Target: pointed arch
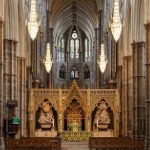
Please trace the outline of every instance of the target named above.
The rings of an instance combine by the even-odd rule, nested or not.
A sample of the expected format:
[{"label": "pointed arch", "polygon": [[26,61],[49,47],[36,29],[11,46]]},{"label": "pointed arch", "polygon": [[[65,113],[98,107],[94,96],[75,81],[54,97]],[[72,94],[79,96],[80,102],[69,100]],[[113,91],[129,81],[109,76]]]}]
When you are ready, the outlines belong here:
[{"label": "pointed arch", "polygon": [[72,30],[71,30],[69,38],[68,37],[69,41],[68,39],[69,44],[67,45],[69,45],[68,50],[69,48],[69,55],[70,59],[79,59],[80,45],[81,45],[80,38],[81,40],[80,36],[79,31],[76,25],[75,24],[72,28]]},{"label": "pointed arch", "polygon": [[90,77],[90,69],[88,65],[85,65],[84,68],[84,79],[89,79]]},{"label": "pointed arch", "polygon": [[59,78],[64,79],[66,79],[66,68],[64,64],[60,67],[59,72]]}]

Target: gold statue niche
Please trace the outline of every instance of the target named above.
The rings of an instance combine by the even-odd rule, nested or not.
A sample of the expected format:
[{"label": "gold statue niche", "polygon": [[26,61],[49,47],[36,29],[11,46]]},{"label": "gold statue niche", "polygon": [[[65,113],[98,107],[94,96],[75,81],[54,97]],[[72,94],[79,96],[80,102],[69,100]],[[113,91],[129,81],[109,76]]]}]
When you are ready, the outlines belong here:
[{"label": "gold statue niche", "polygon": [[85,117],[85,113],[83,109],[77,101],[78,100],[74,99],[72,101],[66,109],[66,111],[64,113],[64,122],[66,123],[63,125],[67,127],[67,131],[71,131],[76,132],[83,130],[85,125],[84,124]]},{"label": "gold statue niche", "polygon": [[114,118],[110,118],[109,114],[107,110],[107,106],[108,108],[107,104],[103,98],[101,101],[100,99],[100,104],[98,106],[96,113],[94,117],[93,129],[95,130],[96,129],[107,129],[109,124],[110,124],[111,119],[112,119]]},{"label": "gold statue niche", "polygon": [[49,101],[43,101],[41,105],[43,106],[41,106],[40,115],[38,121],[41,127],[41,129],[47,129],[47,128],[51,130],[53,127],[54,129],[54,117],[53,112],[51,106],[48,102]]}]

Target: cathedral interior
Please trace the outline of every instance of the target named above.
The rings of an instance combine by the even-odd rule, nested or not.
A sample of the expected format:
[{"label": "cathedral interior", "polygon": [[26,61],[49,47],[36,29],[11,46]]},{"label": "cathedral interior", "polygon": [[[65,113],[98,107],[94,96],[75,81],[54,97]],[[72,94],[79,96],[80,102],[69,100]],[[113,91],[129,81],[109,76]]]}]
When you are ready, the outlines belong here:
[{"label": "cathedral interior", "polygon": [[58,133],[64,141],[78,141],[87,140],[91,137],[127,137],[144,139],[145,150],[150,150],[150,49],[150,0],[48,0],[0,0],[0,150],[5,148],[4,140],[8,138],[35,137],[55,137]]}]

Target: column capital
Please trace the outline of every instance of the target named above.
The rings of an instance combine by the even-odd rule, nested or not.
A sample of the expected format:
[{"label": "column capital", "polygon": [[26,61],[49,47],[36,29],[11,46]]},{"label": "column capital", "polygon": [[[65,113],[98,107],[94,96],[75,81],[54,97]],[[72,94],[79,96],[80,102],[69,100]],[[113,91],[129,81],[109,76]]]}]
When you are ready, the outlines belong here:
[{"label": "column capital", "polygon": [[5,101],[2,99],[0,99],[0,103],[3,102]]},{"label": "column capital", "polygon": [[132,57],[132,55],[127,55],[129,56],[124,56],[123,59],[131,59]]},{"label": "column capital", "polygon": [[18,41],[10,39],[4,39],[4,42],[15,43],[15,44],[19,42]]},{"label": "column capital", "polygon": [[150,22],[145,24],[144,23],[145,28],[146,28],[150,27]]},{"label": "column capital", "polygon": [[148,99],[146,100],[144,101],[148,103],[150,102],[150,99]]},{"label": "column capital", "polygon": [[133,46],[141,47],[145,46],[146,43],[143,41],[138,42],[132,41],[134,42],[130,44]]},{"label": "column capital", "polygon": [[99,29],[100,28],[94,28],[94,29],[96,33]]}]

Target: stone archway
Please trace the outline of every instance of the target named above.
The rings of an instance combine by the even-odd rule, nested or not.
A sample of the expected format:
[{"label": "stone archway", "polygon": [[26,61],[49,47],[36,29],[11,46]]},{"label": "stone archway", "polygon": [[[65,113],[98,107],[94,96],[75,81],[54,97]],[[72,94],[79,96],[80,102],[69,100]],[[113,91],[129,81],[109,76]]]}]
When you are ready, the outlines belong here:
[{"label": "stone archway", "polygon": [[100,99],[97,105],[93,111],[91,116],[92,116],[91,124],[92,126],[92,130],[94,134],[95,132],[99,135],[96,136],[112,136],[110,137],[114,136],[114,116],[113,112],[111,108],[108,104],[105,99]]},{"label": "stone archway", "polygon": [[81,106],[76,99],[73,99],[70,103],[69,105],[64,112],[64,130],[76,132],[85,130],[85,117],[86,113],[85,112]]}]

